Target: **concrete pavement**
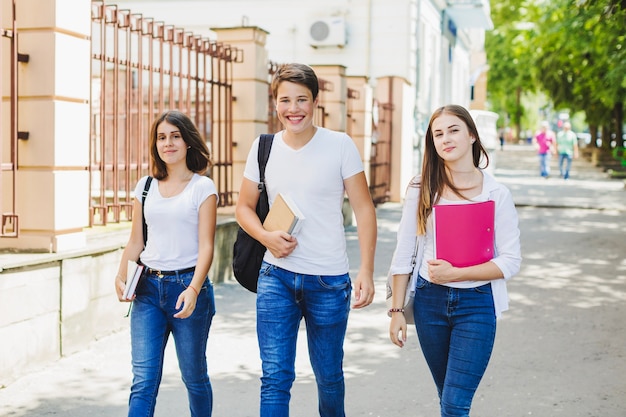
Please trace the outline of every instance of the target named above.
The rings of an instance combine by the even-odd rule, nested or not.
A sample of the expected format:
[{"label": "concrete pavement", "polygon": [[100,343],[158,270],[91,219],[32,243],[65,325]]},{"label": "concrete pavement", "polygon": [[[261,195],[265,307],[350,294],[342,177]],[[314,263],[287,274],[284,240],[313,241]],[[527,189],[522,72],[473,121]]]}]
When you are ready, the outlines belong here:
[{"label": "concrete pavement", "polygon": [[[519,211],[524,261],[521,272],[509,284],[511,308],[500,321],[493,358],[475,398],[472,416],[483,417],[560,416],[575,417],[622,417],[626,415],[626,234],[626,192],[623,181],[608,179],[605,174],[581,160],[575,160],[570,180],[539,178],[537,157],[528,145],[509,145],[497,153],[496,177],[511,189]],[[410,330],[407,346],[402,350],[389,343],[384,292],[384,285],[401,210],[400,204],[389,203],[378,206],[379,232],[375,275],[377,295],[373,305],[361,311],[352,311],[345,345],[346,415],[391,417],[399,415],[422,417],[438,415],[436,391],[418,346],[414,329]],[[131,374],[128,330],[94,342],[88,350],[57,361],[46,368],[26,375],[0,391],[0,415],[13,417],[58,415],[68,417],[125,416]],[[216,285],[217,314],[209,337],[208,359],[214,392],[214,417],[258,416],[260,362],[255,337],[254,295],[233,283]],[[165,370],[156,412],[157,417],[189,415],[186,396],[177,368],[172,342],[167,348]],[[316,417],[316,388],[307,355],[305,336],[302,328],[296,367],[297,379],[292,392],[292,416]],[[358,266],[358,250],[355,229],[347,232],[351,265]]]}]

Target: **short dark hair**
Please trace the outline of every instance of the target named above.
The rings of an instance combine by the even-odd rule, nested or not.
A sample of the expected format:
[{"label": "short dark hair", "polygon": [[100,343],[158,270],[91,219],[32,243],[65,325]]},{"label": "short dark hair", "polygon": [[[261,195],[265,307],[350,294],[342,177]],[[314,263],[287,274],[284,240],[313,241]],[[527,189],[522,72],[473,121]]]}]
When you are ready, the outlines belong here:
[{"label": "short dark hair", "polygon": [[178,128],[184,141],[190,147],[187,149],[186,162],[187,168],[196,173],[203,174],[212,166],[211,155],[209,150],[199,131],[191,119],[185,114],[179,111],[173,110],[169,110],[162,113],[153,123],[151,128],[149,141],[150,155],[152,162],[152,175],[157,179],[162,180],[168,176],[167,167],[165,163],[158,154],[157,145],[157,129],[161,123],[166,122]]},{"label": "short dark hair", "polygon": [[317,98],[319,91],[319,81],[313,69],[305,64],[293,63],[280,65],[273,77],[271,85],[271,89],[274,100],[276,100],[279,85],[284,81],[286,81],[302,85],[309,89],[312,95],[313,101]]}]

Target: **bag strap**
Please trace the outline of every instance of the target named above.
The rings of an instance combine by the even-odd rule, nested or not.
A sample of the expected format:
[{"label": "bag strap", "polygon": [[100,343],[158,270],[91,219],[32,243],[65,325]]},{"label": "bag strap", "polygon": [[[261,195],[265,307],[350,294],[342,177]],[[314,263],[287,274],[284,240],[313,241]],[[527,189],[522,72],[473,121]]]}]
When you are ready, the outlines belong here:
[{"label": "bag strap", "polygon": [[260,177],[260,181],[258,187],[260,192],[265,192],[265,170],[267,162],[268,161],[272,145],[273,144],[274,134],[262,134],[260,137],[258,151],[258,161]]},{"label": "bag strap", "polygon": [[144,247],[146,246],[147,240],[147,225],[145,219],[145,211],[144,209],[145,205],[145,201],[153,178],[150,176],[146,179],[146,183],[142,194],[142,227],[143,231]]},{"label": "bag strap", "polygon": [[418,235],[416,235],[415,242],[415,246],[411,261],[412,268],[413,270],[416,266],[417,257],[419,245],[419,241],[420,239]]}]

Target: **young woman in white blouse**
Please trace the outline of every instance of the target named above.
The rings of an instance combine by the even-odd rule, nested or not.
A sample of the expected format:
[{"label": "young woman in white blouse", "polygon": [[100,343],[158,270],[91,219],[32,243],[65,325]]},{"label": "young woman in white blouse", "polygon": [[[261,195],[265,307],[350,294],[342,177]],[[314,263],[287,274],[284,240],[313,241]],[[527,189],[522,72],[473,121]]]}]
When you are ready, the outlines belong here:
[{"label": "young woman in white blouse", "polygon": [[[441,416],[469,416],[472,399],[489,362],[495,338],[497,317],[509,307],[505,281],[520,271],[521,256],[517,213],[509,190],[481,168],[481,163],[488,164],[488,155],[481,143],[475,123],[467,109],[457,105],[447,105],[436,110],[431,118],[426,135],[422,174],[411,181],[407,191],[397,238],[397,246],[390,270],[392,277],[392,298],[390,330],[390,340],[400,348],[405,344],[407,333],[407,324],[403,309],[406,291],[415,291],[413,316],[421,348],[434,379],[440,400]],[[488,201],[495,201],[493,259],[467,267],[456,267],[446,260],[435,259],[433,218],[432,214],[434,205],[467,204]],[[411,266],[417,237],[419,249],[415,269]]]}]

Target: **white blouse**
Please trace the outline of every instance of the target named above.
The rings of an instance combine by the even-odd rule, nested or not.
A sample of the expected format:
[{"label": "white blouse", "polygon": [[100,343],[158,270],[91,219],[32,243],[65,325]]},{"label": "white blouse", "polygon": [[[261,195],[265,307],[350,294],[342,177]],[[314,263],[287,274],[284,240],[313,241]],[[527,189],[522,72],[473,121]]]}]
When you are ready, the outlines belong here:
[{"label": "white blouse", "polygon": [[[469,281],[445,284],[455,288],[469,288],[491,283],[496,316],[500,317],[502,312],[508,310],[508,295],[506,287],[506,281],[519,272],[521,264],[520,232],[518,226],[518,215],[510,191],[487,172],[483,171],[483,182],[482,193],[473,200],[473,202],[492,200],[496,202],[495,213],[495,246],[493,262],[497,265],[502,272],[504,279],[499,279],[488,281]],[[420,188],[414,184],[419,181],[416,177],[407,189],[405,197],[402,215],[398,230],[396,250],[390,268],[391,275],[412,273],[411,259],[414,253],[417,231],[417,211]],[[426,280],[430,280],[427,269],[427,261],[434,257],[432,219],[428,218],[426,236],[419,236],[420,249],[416,267],[413,271],[414,275],[418,274]],[[412,280],[414,283],[415,275]]]}]

